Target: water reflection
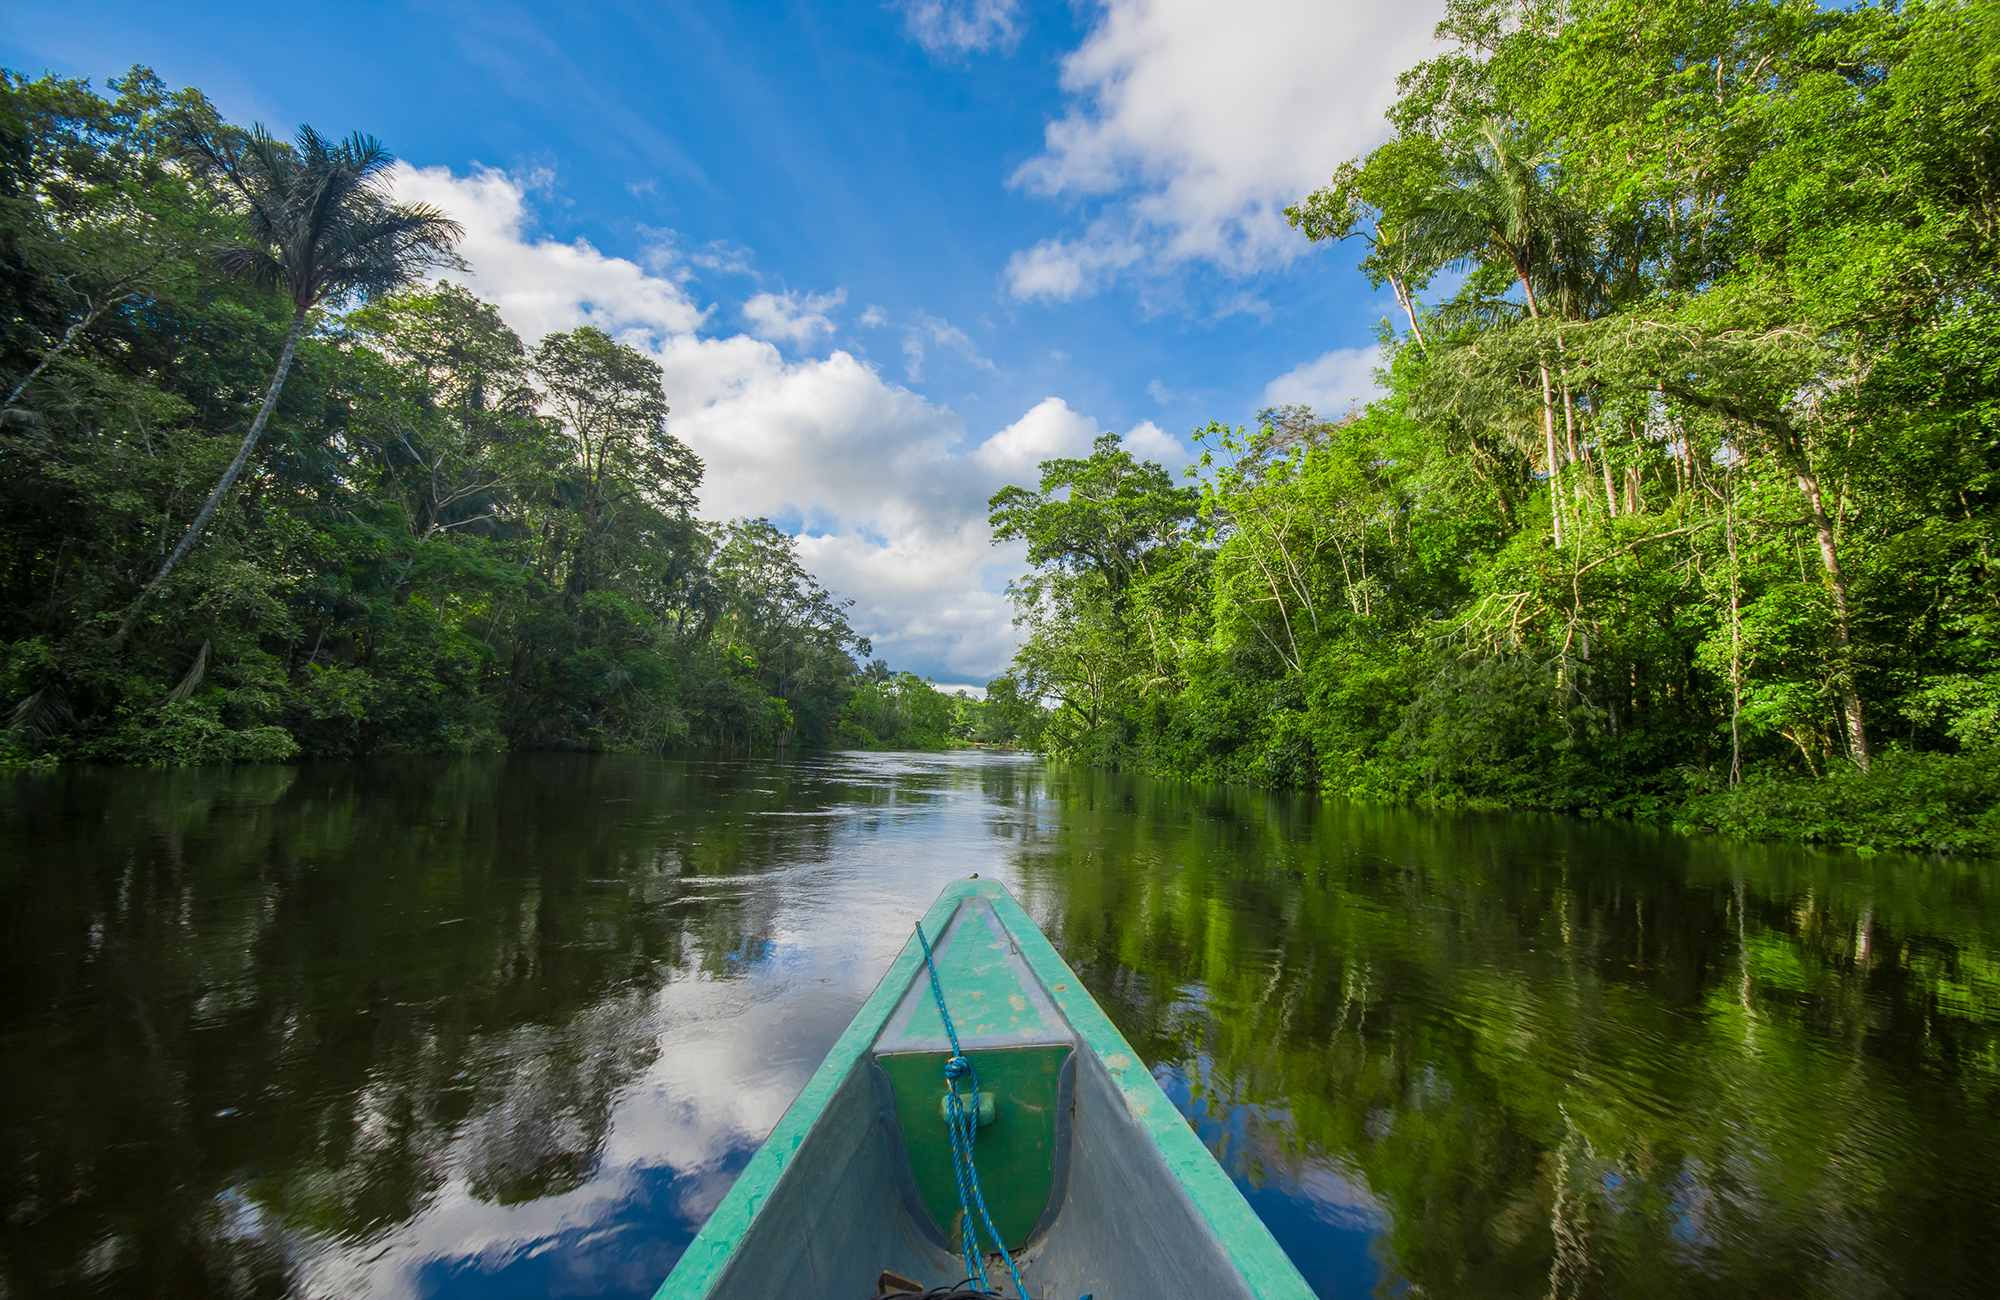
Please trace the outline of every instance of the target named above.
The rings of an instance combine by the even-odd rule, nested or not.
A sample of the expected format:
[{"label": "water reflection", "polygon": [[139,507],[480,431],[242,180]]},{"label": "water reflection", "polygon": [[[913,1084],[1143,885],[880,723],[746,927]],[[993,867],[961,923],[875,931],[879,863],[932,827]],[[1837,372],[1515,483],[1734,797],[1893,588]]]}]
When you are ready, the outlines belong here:
[{"label": "water reflection", "polygon": [[1006,878],[1134,1043],[1322,1295],[1986,1295],[1999,1260],[2000,932],[1990,867],[1696,843],[1633,828],[1534,818],[1444,819],[1054,769],[1024,758],[886,755],[777,763],[557,757],[172,773],[88,771],[0,786],[0,1090],[0,1294],[649,1295],[847,1021],[944,881],[974,870]]},{"label": "water reflection", "polygon": [[[2000,1206],[1990,1180],[2000,1158],[2000,974],[1991,865],[1853,858],[1695,842],[1632,828],[1533,818],[1450,820],[1109,778],[1059,778],[1042,848],[1023,865],[1034,911],[1241,1180],[1298,1204],[1314,1178],[1368,1190],[1358,1221],[1380,1225],[1377,1279],[1314,1277],[1323,1294],[1410,1290],[1433,1295],[1990,1295]],[[1280,1224],[1264,1210],[1302,1265],[1318,1243],[1344,1250],[1339,1234]]]}]

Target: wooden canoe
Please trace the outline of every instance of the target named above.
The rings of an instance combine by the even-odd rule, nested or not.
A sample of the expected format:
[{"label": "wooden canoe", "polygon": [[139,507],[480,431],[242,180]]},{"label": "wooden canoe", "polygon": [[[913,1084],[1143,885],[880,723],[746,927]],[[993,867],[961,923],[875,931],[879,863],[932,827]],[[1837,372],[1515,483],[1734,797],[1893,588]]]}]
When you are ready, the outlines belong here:
[{"label": "wooden canoe", "polygon": [[[995,881],[972,878],[947,887],[922,922],[961,1048],[978,1069],[980,1092],[993,1094],[992,1118],[977,1129],[977,1169],[989,1211],[1033,1300],[1153,1300],[1162,1297],[1310,1300],[1309,1286],[1119,1033],[1011,894]],[[884,1273],[930,1287],[952,1285],[967,1273],[957,1249],[960,1202],[943,1108],[943,1065],[951,1053],[915,934],[663,1284],[655,1300],[859,1300],[878,1295]],[[995,1252],[988,1275],[991,1288],[1011,1297],[1015,1289]]]}]

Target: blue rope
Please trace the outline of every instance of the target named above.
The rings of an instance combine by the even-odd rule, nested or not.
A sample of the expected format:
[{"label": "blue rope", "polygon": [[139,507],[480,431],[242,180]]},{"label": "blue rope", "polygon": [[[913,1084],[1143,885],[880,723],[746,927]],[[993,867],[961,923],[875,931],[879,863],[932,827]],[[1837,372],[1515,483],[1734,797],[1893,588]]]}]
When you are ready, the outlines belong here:
[{"label": "blue rope", "polygon": [[[961,1050],[935,968],[931,948],[919,921],[916,928],[937,1007],[953,1052],[945,1066],[947,1126],[952,1138],[954,1164],[961,1204],[961,1251],[971,1275],[977,1278],[981,1290],[990,1290],[978,1247],[973,1216],[974,1207],[1007,1267],[1020,1298],[1026,1300],[1027,1294],[1013,1260],[992,1221],[981,1192],[973,1153],[979,1114],[977,1071]],[[960,1094],[960,1080],[969,1080],[972,1101],[969,1109]]]}]

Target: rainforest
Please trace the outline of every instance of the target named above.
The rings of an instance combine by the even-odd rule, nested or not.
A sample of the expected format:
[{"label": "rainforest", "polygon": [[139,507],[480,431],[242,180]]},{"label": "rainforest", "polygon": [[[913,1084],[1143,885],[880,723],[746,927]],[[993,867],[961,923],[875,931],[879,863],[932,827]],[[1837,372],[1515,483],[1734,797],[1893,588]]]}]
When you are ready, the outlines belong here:
[{"label": "rainforest", "polygon": [[108,85],[7,73],[0,111],[0,764],[15,770],[78,761],[169,765],[478,751],[1020,744],[1100,767],[1446,808],[1550,810],[1857,846],[1993,852],[2000,831],[2000,10],[1951,0],[1841,9],[1757,0],[1453,1],[1431,56],[1402,75],[1384,139],[1284,210],[1299,248],[1335,245],[1380,289],[1378,396],[1343,411],[1285,405],[1192,431],[1201,454],[1183,477],[1109,433],[991,497],[992,537],[1027,553],[1012,594],[1020,651],[979,702],[885,665],[777,523],[698,517],[703,461],[676,436],[659,365],[642,350],[589,324],[526,340],[466,287],[451,216],[392,198],[382,143],[240,126],[142,66]]},{"label": "rainforest", "polygon": [[1055,706],[1045,741],[1051,752],[1114,767],[1447,807],[1548,809],[1828,842],[1978,851],[2000,849],[2000,444],[2000,8],[1949,2],[1829,10],[1811,4],[1645,0],[1514,6],[1459,0],[1439,28],[1443,51],[1402,76],[1389,139],[1285,210],[1302,239],[1340,243],[1382,291],[1380,399],[1344,412],[1276,406],[1248,427],[1210,424],[1187,483],[1105,436],[1089,456],[1058,459],[990,501],[996,538],[1026,540],[1034,569],[1012,588],[1024,636],[1017,677]]},{"label": "rainforest", "polygon": [[206,98],[136,68],[102,97],[80,81],[8,75],[0,103],[0,368],[9,388],[0,418],[0,768],[46,767],[68,760],[175,765],[531,748],[593,751],[773,745],[940,748],[954,739],[1011,741],[1037,712],[1001,686],[990,706],[887,668],[800,559],[796,540],[765,519],[701,520],[694,513],[704,465],[672,432],[658,362],[589,325],[527,342],[454,280],[456,224],[440,212],[392,202],[380,183],[393,158],[372,137],[279,139],[223,122]]}]

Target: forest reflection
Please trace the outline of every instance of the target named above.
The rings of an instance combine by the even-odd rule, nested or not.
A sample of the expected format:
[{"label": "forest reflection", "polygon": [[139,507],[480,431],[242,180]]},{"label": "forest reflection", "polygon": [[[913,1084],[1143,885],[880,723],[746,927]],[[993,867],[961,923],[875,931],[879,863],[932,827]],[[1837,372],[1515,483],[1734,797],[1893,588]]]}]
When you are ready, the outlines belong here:
[{"label": "forest reflection", "polygon": [[1981,1295],[2000,1264],[1991,1170],[2000,1166],[2000,936],[1991,865],[1746,847],[1554,818],[1447,819],[971,756],[834,755],[789,762],[558,757],[150,772],[87,769],[0,786],[0,1089],[0,1281],[6,1294],[649,1294],[869,990],[918,913],[947,879],[976,869],[1006,878],[1134,1043],[1323,1295]]},{"label": "forest reflection", "polygon": [[1169,1075],[1238,1180],[1299,1188],[1324,1170],[1366,1187],[1382,1237],[1372,1245],[1384,1293],[1528,1296],[1986,1294],[2000,1262],[1992,1171],[2000,1166],[2000,973],[1992,867],[1940,860],[1861,858],[1694,840],[1623,825],[1550,818],[1419,818],[1400,812],[1098,776],[1055,778],[1046,844],[1024,869],[1024,887],[1051,936],[1158,1072]]}]

